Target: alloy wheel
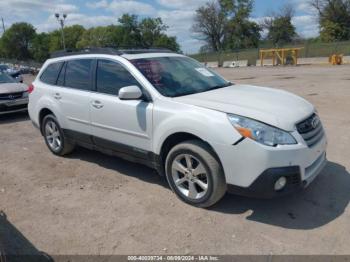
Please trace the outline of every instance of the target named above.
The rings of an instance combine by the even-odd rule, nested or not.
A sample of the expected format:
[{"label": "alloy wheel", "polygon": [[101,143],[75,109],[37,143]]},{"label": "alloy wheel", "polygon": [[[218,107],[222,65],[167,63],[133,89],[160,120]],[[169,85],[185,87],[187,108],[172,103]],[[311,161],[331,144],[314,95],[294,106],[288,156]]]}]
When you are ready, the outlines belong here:
[{"label": "alloy wheel", "polygon": [[209,184],[208,183],[208,175],[203,163],[191,154],[179,154],[174,160],[171,167],[171,172],[174,183],[177,189],[185,196],[191,199],[196,200],[202,198],[207,193]]},{"label": "alloy wheel", "polygon": [[59,151],[62,145],[62,141],[60,133],[56,123],[54,121],[50,120],[46,122],[45,129],[45,136],[48,144],[53,151]]}]

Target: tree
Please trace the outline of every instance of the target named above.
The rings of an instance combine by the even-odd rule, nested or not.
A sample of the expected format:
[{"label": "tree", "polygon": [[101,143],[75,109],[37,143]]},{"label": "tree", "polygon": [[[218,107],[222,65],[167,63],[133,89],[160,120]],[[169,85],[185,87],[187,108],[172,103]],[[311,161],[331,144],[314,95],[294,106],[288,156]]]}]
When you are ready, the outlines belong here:
[{"label": "tree", "polygon": [[335,41],[350,40],[350,0],[310,0],[311,5],[317,10],[318,14],[320,29],[320,34],[321,40],[328,42]]},{"label": "tree", "polygon": [[295,26],[292,23],[292,19],[294,15],[294,8],[290,5],[285,5],[281,10],[279,14],[274,14],[269,18],[265,19],[263,26],[268,32],[266,39],[272,42],[276,46],[280,46],[286,43],[291,43],[297,35]]},{"label": "tree", "polygon": [[[64,28],[65,44],[67,49],[75,49],[77,48],[77,44],[80,40],[85,31],[84,27],[80,25],[71,25],[73,26],[66,27]],[[56,30],[50,33],[50,39],[49,48],[50,52],[51,52],[63,49],[62,42],[61,34],[60,30]]]},{"label": "tree", "polygon": [[165,31],[168,27],[162,23],[161,18],[145,18],[139,21],[137,16],[125,14],[119,19],[120,25],[113,25],[102,27],[103,26],[87,29],[83,34],[77,44],[77,48],[94,47],[104,47],[127,48],[142,48],[161,47],[170,49],[174,51],[180,51],[180,47],[176,40],[176,37],[170,37],[165,34]]},{"label": "tree", "polygon": [[253,8],[253,0],[218,0],[218,2],[209,2],[204,6],[201,7],[196,11],[195,22],[193,26],[193,31],[201,37],[213,51],[219,51],[225,49],[235,49],[253,47],[257,47],[259,42],[261,28],[257,23],[248,20]]},{"label": "tree", "polygon": [[49,34],[45,33],[40,33],[42,34],[36,34],[32,41],[30,51],[34,60],[41,62],[43,62],[48,58],[50,53],[48,44],[50,40],[50,38]]},{"label": "tree", "polygon": [[118,47],[121,43],[121,37],[122,30],[121,26],[111,25],[110,26],[90,28],[84,32],[81,38],[77,44],[77,48],[96,47]]},{"label": "tree", "polygon": [[23,23],[15,23],[7,30],[5,32],[1,38],[1,43],[2,51],[6,57],[10,58],[21,59],[30,59],[31,55],[29,50],[31,42],[35,36],[35,28],[30,24],[22,22]]},{"label": "tree", "polygon": [[150,18],[145,18],[140,22],[139,27],[139,31],[141,35],[142,41],[143,46],[147,48],[155,46],[155,42],[160,38],[164,36],[162,32],[167,30],[167,26],[163,24],[161,18],[154,18],[156,19]]},{"label": "tree", "polygon": [[181,50],[179,45],[177,42],[176,37],[168,37],[167,35],[163,34],[162,33],[154,42],[154,47],[165,48],[169,49],[175,52],[181,52]]},{"label": "tree", "polygon": [[194,23],[192,27],[192,31],[197,34],[197,36],[200,40],[204,40],[211,48],[214,51],[221,51],[224,47],[224,43],[225,29],[227,25],[227,20],[225,14],[218,3],[214,2],[207,2],[205,5],[197,9],[195,14]]},{"label": "tree", "polygon": [[236,49],[253,47],[257,47],[261,36],[260,34],[261,28],[258,24],[254,22],[249,20],[250,14],[252,13],[254,1],[252,0],[219,0],[220,5],[223,11],[227,17],[228,21],[226,28],[225,41],[225,45],[226,49]]},{"label": "tree", "polygon": [[122,30],[121,29],[122,37],[121,46],[127,48],[132,48],[139,47],[142,45],[141,36],[138,19],[138,15],[133,15],[125,14],[120,18],[118,20],[119,24],[120,23]]},{"label": "tree", "polygon": [[[90,47],[138,48],[163,47],[179,52],[180,48],[175,37],[171,37],[166,34],[167,27],[160,18],[145,18],[140,21],[136,15],[124,14],[119,20],[119,25],[100,26],[86,30],[82,25],[73,25],[64,28],[65,42],[67,49],[74,49]],[[55,51],[63,49],[60,29],[47,33],[36,34],[35,29],[32,25],[25,23],[18,23],[12,25],[3,35],[0,41],[0,56],[7,58],[24,59],[22,60],[33,58],[38,61],[42,62],[49,57],[49,53]]]}]

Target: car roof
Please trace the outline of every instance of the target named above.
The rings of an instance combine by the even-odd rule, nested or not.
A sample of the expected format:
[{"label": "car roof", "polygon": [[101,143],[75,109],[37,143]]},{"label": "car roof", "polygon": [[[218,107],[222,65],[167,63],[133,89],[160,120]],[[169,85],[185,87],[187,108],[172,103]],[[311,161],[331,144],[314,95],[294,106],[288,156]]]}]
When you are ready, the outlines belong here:
[{"label": "car roof", "polygon": [[124,58],[128,60],[153,58],[158,57],[180,57],[184,55],[173,52],[167,49],[125,49],[121,50],[110,48],[88,48],[86,49],[78,50],[74,51],[66,50],[59,51],[52,53],[50,59],[48,59],[46,64],[50,64],[54,62],[57,62],[82,58],[107,58],[112,56],[120,57]]},{"label": "car roof", "polygon": [[173,53],[171,50],[162,48],[142,49],[126,49],[104,48],[84,48],[86,49],[74,50],[63,50],[52,52],[50,58],[54,58],[79,55],[88,54],[100,54],[113,55],[117,55],[121,56],[127,54],[140,54],[161,53]]}]

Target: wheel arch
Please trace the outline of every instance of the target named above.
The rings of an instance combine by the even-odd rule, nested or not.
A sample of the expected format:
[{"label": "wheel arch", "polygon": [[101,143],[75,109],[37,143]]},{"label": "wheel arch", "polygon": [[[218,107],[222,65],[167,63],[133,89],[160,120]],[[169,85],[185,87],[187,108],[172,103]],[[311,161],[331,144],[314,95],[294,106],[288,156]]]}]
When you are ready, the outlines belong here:
[{"label": "wheel arch", "polygon": [[161,145],[159,153],[160,165],[161,163],[162,170],[164,173],[165,161],[167,156],[170,150],[175,146],[180,143],[190,140],[198,140],[202,142],[208,146],[208,147],[212,152],[217,160],[219,161],[220,165],[222,165],[219,157],[214,148],[206,141],[200,137],[194,134],[187,132],[176,132],[167,136]]},{"label": "wheel arch", "polygon": [[52,110],[51,110],[48,108],[45,107],[41,109],[39,113],[39,126],[41,134],[43,134],[42,129],[42,122],[45,117],[46,116],[50,114],[54,115],[55,117],[55,115]]}]

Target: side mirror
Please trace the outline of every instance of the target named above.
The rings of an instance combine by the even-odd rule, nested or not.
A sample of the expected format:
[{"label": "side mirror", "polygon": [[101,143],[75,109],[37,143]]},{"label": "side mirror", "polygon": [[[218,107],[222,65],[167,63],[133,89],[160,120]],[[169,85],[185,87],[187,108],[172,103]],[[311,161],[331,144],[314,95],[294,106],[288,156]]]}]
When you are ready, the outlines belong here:
[{"label": "side mirror", "polygon": [[134,85],[133,86],[129,86],[121,88],[119,91],[118,95],[119,99],[124,100],[137,100],[141,98],[143,94],[142,93],[141,89],[138,86]]}]

